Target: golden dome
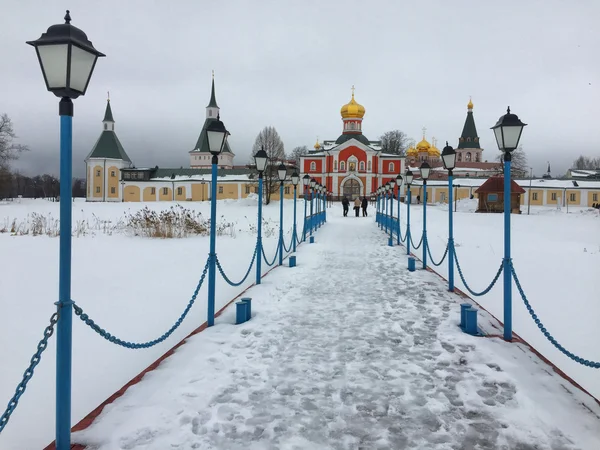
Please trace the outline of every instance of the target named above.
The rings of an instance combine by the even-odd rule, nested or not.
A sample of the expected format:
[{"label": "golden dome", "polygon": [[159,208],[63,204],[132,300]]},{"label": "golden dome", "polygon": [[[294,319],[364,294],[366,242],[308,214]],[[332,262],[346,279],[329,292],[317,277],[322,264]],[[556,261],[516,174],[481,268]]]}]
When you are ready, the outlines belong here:
[{"label": "golden dome", "polygon": [[429,155],[429,156],[440,157],[441,155],[440,151],[439,150],[436,146],[436,142],[435,138],[432,137],[432,144],[428,151]]},{"label": "golden dome", "polygon": [[469,110],[473,109],[473,104],[471,99],[470,98],[468,105],[467,104],[468,109],[471,109]]},{"label": "golden dome", "polygon": [[315,149],[317,150],[321,148],[321,146],[319,142],[318,137],[316,143],[314,146]]},{"label": "golden dome", "polygon": [[416,148],[415,148],[411,146],[411,147],[408,148],[406,152],[406,156],[417,156],[417,152]]},{"label": "golden dome", "polygon": [[354,86],[352,89],[352,96],[351,101],[343,106],[340,111],[342,118],[363,118],[365,112],[365,108],[361,105],[356,102],[354,98]]},{"label": "golden dome", "polygon": [[428,152],[431,146],[427,140],[423,137],[422,141],[421,141],[417,144],[416,149],[419,152]]}]

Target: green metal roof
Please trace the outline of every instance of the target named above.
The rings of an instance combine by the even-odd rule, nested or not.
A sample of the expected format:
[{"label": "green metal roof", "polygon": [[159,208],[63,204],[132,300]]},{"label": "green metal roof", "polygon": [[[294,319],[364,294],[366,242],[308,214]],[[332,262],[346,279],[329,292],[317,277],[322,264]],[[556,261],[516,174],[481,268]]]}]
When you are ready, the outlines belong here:
[{"label": "green metal roof", "polygon": [[130,158],[129,158],[114,131],[104,130],[90,153],[86,159],[93,158],[106,158],[122,160],[129,162],[131,162]]},{"label": "green metal roof", "polygon": [[[189,177],[196,176],[205,176],[208,182],[211,176],[211,168],[202,169],[184,168],[159,168],[157,169],[151,169],[151,178],[169,178],[173,176]],[[257,172],[254,169],[248,168],[242,169],[218,169],[217,174],[220,177],[228,175],[249,175]]]},{"label": "green metal roof", "polygon": [[215,89],[214,78],[212,79],[212,83],[211,96],[210,101],[207,107],[213,107],[218,108],[217,101],[216,103]]},{"label": "green metal roof", "polygon": [[[196,144],[192,152],[210,153],[208,144],[208,140],[206,134],[206,130],[209,124],[213,121],[218,120],[215,118],[207,118],[202,129]],[[227,141],[223,150],[223,153],[233,153],[230,148]]]},{"label": "green metal roof", "polygon": [[476,149],[480,148],[480,143],[475,124],[472,110],[469,110],[466,118],[461,137],[460,136],[459,140],[458,149]]},{"label": "green metal roof", "polygon": [[365,145],[369,146],[370,142],[368,138],[362,134],[343,134],[336,138],[338,139],[334,142],[339,145],[351,139],[355,139],[364,144]]},{"label": "green metal roof", "polygon": [[114,122],[114,121],[110,104],[110,100],[107,100],[107,104],[105,114],[103,121],[104,122],[111,121],[109,122]]}]

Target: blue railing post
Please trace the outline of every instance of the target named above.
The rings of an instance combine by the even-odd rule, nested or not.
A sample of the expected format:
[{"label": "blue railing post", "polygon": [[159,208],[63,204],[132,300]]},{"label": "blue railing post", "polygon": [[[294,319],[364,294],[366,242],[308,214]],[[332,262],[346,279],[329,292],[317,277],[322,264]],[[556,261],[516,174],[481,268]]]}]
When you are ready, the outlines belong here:
[{"label": "blue railing post", "polygon": [[452,170],[450,170],[448,178],[449,186],[449,197],[448,195],[449,203],[449,228],[448,251],[448,271],[449,291],[454,291],[454,250],[453,227],[453,213],[452,209],[453,197],[453,177]]},{"label": "blue railing post", "polygon": [[326,218],[327,200],[327,194],[326,191],[323,195],[323,222],[326,222]]},{"label": "blue railing post", "polygon": [[296,223],[297,219],[296,210],[297,191],[297,187],[298,186],[294,185],[294,192],[293,213],[293,230],[292,232],[293,252],[296,252],[296,243],[297,227]]},{"label": "blue railing post", "polygon": [[401,208],[400,196],[400,186],[398,187],[397,202],[398,217],[397,232],[397,245],[401,245],[401,239],[400,237],[401,233],[400,216],[401,216],[400,212]]},{"label": "blue railing post", "polygon": [[376,194],[376,222],[379,226],[380,221],[379,214],[379,194]]},{"label": "blue railing post", "polygon": [[216,271],[216,222],[217,218],[216,209],[217,183],[217,170],[218,158],[217,154],[212,156],[211,187],[211,206],[210,229],[210,242],[208,280],[208,303],[207,326],[209,327],[214,325],[215,306],[215,293]]},{"label": "blue railing post", "polygon": [[504,156],[504,222],[504,258],[503,262],[504,278],[504,339],[507,341],[512,341],[512,277],[510,267],[511,262],[510,229],[511,199],[511,154],[507,151]]},{"label": "blue railing post", "polygon": [[388,205],[388,196],[387,192],[384,192],[384,229],[385,233],[387,233],[387,229],[388,223],[387,224]]},{"label": "blue railing post", "polygon": [[410,221],[410,214],[411,196],[411,192],[410,185],[408,185],[407,194],[407,229],[406,236],[407,246],[406,244],[407,251],[407,255],[410,255],[411,251],[411,242]]},{"label": "blue railing post", "polygon": [[72,128],[73,104],[70,98],[62,98],[59,105],[60,125],[60,231],[59,254],[59,293],[57,305],[59,316],[57,324],[56,396],[56,448],[62,450],[70,449],[71,409],[72,338],[72,319],[71,278],[72,194],[71,188],[72,178]]},{"label": "blue railing post", "polygon": [[423,269],[426,269],[427,265],[427,240],[426,221],[426,217],[427,195],[427,189],[426,180],[423,180],[423,200],[424,198],[423,205],[423,236],[422,240],[423,250]]},{"label": "blue railing post", "polygon": [[393,232],[394,228],[393,223],[394,223],[393,210],[393,205],[394,201],[393,196],[393,190],[391,190],[390,193],[390,235],[391,245],[393,245]]},{"label": "blue railing post", "polygon": [[283,261],[283,198],[284,192],[283,181],[280,181],[280,219],[279,242],[279,265],[282,265]]},{"label": "blue railing post", "polygon": [[313,190],[311,186],[310,193],[310,236],[314,235],[313,234]]},{"label": "blue railing post", "polygon": [[303,242],[307,241],[306,240],[307,230],[307,200],[308,190],[306,186],[304,186],[304,213],[303,234]]},{"label": "blue railing post", "polygon": [[258,191],[258,216],[257,239],[256,276],[256,284],[261,284],[261,278],[262,246],[262,213],[263,191],[263,173],[262,171],[259,172]]}]

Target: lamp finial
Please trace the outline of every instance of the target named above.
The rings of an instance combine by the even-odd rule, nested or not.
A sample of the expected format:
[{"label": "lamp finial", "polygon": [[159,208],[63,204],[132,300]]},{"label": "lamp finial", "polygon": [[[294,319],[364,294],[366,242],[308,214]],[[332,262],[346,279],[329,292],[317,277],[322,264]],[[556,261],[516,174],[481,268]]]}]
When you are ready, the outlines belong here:
[{"label": "lamp finial", "polygon": [[64,19],[66,24],[70,24],[71,19],[72,20],[70,16],[70,11],[68,10],[66,10],[66,16],[65,14]]}]

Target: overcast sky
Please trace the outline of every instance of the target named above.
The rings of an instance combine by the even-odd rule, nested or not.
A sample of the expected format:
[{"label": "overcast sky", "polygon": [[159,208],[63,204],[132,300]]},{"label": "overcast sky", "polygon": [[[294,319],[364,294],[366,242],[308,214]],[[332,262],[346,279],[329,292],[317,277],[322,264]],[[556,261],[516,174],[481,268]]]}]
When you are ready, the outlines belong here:
[{"label": "overcast sky", "polygon": [[490,129],[509,106],[527,125],[521,141],[536,174],[541,175],[551,161],[553,175],[561,175],[578,155],[600,156],[597,132],[600,115],[600,0],[507,0],[491,2],[465,0],[365,1],[304,0],[300,1],[106,0],[99,2],[4,0],[0,26],[1,54],[0,111],[10,115],[20,142],[32,148],[16,166],[27,173],[58,173],[58,99],[46,91],[35,53],[24,41],[37,39],[52,24],[61,23],[66,9],[71,9],[72,24],[84,30],[97,49],[108,55],[98,62],[86,96],[75,100],[74,135],[74,175],[84,176],[84,158],[99,137],[108,90],[116,123],[115,130],[135,166],[188,167],[188,153],[193,147],[203,124],[210,93],[211,70],[215,69],[217,96],[222,118],[229,131],[236,164],[247,163],[256,134],[267,124],[277,128],[287,152],[300,145],[313,146],[316,139],[336,139],[341,132],[340,107],[349,101],[352,84],[356,87],[356,100],[367,108],[362,132],[373,141],[387,130],[399,129],[420,141],[422,127],[427,127],[427,138],[437,137],[441,149],[446,140],[456,147],[463,125],[470,95],[473,99],[475,119],[486,160],[492,160],[498,152]]}]

